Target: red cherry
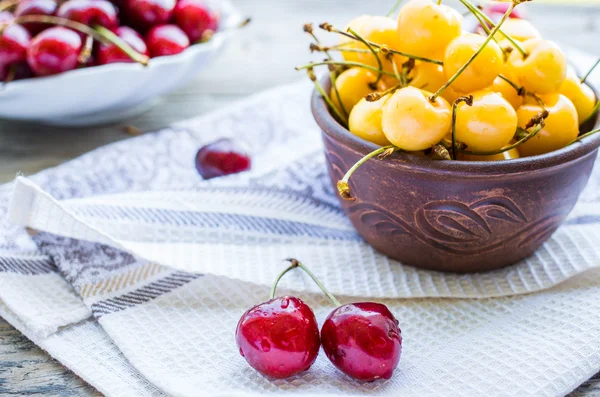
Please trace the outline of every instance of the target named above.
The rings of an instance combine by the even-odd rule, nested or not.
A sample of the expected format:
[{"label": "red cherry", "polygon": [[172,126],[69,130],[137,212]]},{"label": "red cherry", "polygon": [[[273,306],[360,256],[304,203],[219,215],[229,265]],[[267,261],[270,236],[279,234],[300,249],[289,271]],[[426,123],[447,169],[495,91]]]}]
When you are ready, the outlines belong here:
[{"label": "red cherry", "polygon": [[227,139],[222,139],[202,147],[197,153],[196,158],[196,168],[199,173],[204,179],[208,179],[241,172],[251,169],[251,159],[247,151],[234,141]]},{"label": "red cherry", "polygon": [[12,80],[19,80],[29,78],[33,76],[33,72],[31,70],[29,66],[26,62],[20,62],[18,63],[14,63],[10,65],[0,65],[0,82],[6,82],[11,73],[15,73],[11,79]]},{"label": "red cherry", "polygon": [[153,28],[146,34],[146,41],[151,57],[156,57],[174,55],[183,52],[190,44],[188,37],[180,28],[175,25],[161,25]]},{"label": "red cherry", "polygon": [[27,52],[27,60],[35,75],[40,76],[46,76],[60,73],[71,70],[76,68],[78,63],[77,59],[82,47],[82,41],[79,34],[66,28],[57,26],[43,31],[32,40]]},{"label": "red cherry", "polygon": [[[97,54],[97,64],[101,65],[113,63],[129,63],[134,62],[133,60],[114,44],[99,43]],[[126,26],[121,26],[113,32],[140,54],[149,55],[147,47],[141,35],[131,28]]]},{"label": "red cherry", "polygon": [[219,14],[211,11],[202,1],[196,0],[180,0],[175,7],[174,12],[174,21],[188,36],[191,42],[196,42],[202,39],[204,33],[209,30],[216,31],[219,23]]},{"label": "red cherry", "polygon": [[157,25],[168,23],[171,19],[176,2],[175,0],[123,0],[123,9],[130,23],[135,27],[142,30],[145,30]]},{"label": "red cherry", "polygon": [[365,381],[371,381],[381,378],[390,379],[400,359],[402,339],[398,322],[386,306],[378,303],[366,302],[345,305],[338,307],[328,316],[321,330],[321,339],[324,351],[332,363],[343,372],[354,378]]},{"label": "red cherry", "polygon": [[[52,16],[56,14],[57,6],[58,8],[56,1],[52,0],[24,0],[17,5],[15,12],[15,16],[34,15],[45,15]],[[35,35],[51,26],[50,24],[36,23],[28,23],[24,25],[32,35]]]},{"label": "red cherry", "polygon": [[251,366],[263,375],[275,378],[286,378],[307,370],[314,362],[318,354],[320,345],[318,325],[314,314],[308,305],[299,298],[288,296],[273,299],[253,307],[240,318],[235,332],[236,342],[241,354]]},{"label": "red cherry", "polygon": [[[484,9],[484,13],[494,19],[500,18],[506,13],[508,9],[512,2],[494,2],[487,5]],[[508,17],[512,18],[516,18],[521,19],[526,18],[522,8],[515,8]],[[496,22],[500,21],[498,19]]]},{"label": "red cherry", "polygon": [[118,24],[117,11],[113,4],[106,0],[69,0],[62,4],[56,14],[61,17],[76,21],[91,27],[99,25],[109,29],[117,28]]},{"label": "red cherry", "polygon": [[[7,67],[12,64],[23,62],[26,60],[27,49],[31,41],[31,37],[27,30],[22,25],[12,25],[8,26],[0,37],[0,65]],[[6,14],[0,17],[1,18],[10,18]],[[8,19],[5,22],[11,21]]]}]

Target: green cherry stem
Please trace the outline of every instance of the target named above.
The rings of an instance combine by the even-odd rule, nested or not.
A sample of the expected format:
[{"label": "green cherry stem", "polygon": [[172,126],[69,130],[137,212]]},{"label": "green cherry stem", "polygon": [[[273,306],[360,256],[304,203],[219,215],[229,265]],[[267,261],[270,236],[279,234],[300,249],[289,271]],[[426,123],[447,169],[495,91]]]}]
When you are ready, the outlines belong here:
[{"label": "green cherry stem", "polygon": [[4,1],[0,1],[0,12],[3,11],[4,11],[18,4],[21,0],[2,0]]},{"label": "green cherry stem", "polygon": [[371,84],[371,88],[376,89],[377,85],[381,79],[383,75],[383,65],[380,58],[377,53],[371,45],[363,38],[360,35],[350,28],[347,30],[353,35],[361,42],[367,46],[368,48],[372,53],[376,60],[379,72],[378,71],[378,76],[375,82]]},{"label": "green cherry stem", "polygon": [[297,70],[308,69],[312,68],[316,66],[325,65],[334,65],[354,67],[359,67],[367,69],[376,72],[381,72],[385,75],[394,76],[394,73],[383,71],[375,67],[361,63],[357,62],[345,61],[324,61],[322,62],[312,63],[294,68]]},{"label": "green cherry stem", "polygon": [[287,261],[291,262],[290,268],[297,267],[301,268],[304,272],[308,274],[321,290],[330,300],[334,305],[338,307],[342,305],[336,298],[320,281],[306,266],[299,261],[293,258],[289,258]]},{"label": "green cherry stem", "polygon": [[575,139],[570,143],[570,145],[580,141],[583,139],[600,132],[600,128],[596,129],[595,129],[581,135]]},{"label": "green cherry stem", "polygon": [[498,77],[499,77],[513,87],[517,92],[519,96],[524,96],[522,97],[528,96],[534,99],[543,110],[547,110],[545,104],[541,98],[532,92],[526,91],[524,87],[520,87],[515,83],[506,77],[500,74]]},{"label": "green cherry stem", "polygon": [[[401,55],[413,59],[436,64],[439,65],[443,65],[442,61],[432,59],[418,56],[406,53],[385,47],[387,51],[392,52],[390,53]],[[359,41],[359,39],[353,35],[349,33],[341,31],[337,29],[333,28],[333,26],[327,23],[324,23],[319,26],[324,30],[342,35],[351,39]],[[379,44],[369,41],[366,42],[374,48],[382,48],[383,46]]]},{"label": "green cherry stem", "polygon": [[600,63],[600,57],[595,63],[582,78],[581,77],[580,83],[583,84],[589,76]]},{"label": "green cherry stem", "polygon": [[276,290],[278,284],[284,275],[298,266],[297,264],[292,262],[292,264],[282,271],[277,277],[271,287],[269,298],[269,299],[273,299],[275,298]]},{"label": "green cherry stem", "polygon": [[509,17],[515,6],[513,2],[508,8],[506,13],[505,13],[500,21],[493,29],[482,44],[478,49],[464,65],[435,93],[431,96],[430,101],[435,102],[438,96],[439,96],[459,77],[484,49],[492,39],[494,35],[499,29],[504,22]]},{"label": "green cherry stem", "polygon": [[404,0],[397,0],[395,3],[386,15],[389,18],[397,11],[401,4]]},{"label": "green cherry stem", "polygon": [[314,83],[316,88],[320,94],[324,99],[329,106],[333,110],[340,120],[346,124],[348,121],[346,116],[340,112],[340,111],[335,105],[318,80],[311,67],[307,72],[310,79]]},{"label": "green cherry stem", "polygon": [[600,107],[600,100],[597,100],[596,103],[593,108],[591,113],[587,118],[580,122],[580,125],[584,124],[595,117]]},{"label": "green cherry stem", "polygon": [[342,198],[347,199],[345,200],[353,201],[354,199],[351,194],[351,190],[348,183],[350,178],[355,171],[362,165],[367,161],[372,158],[379,155],[388,155],[395,150],[399,148],[393,145],[387,145],[379,148],[366,155],[354,164],[347,172],[341,180],[337,182],[337,186],[338,192]]},{"label": "green cherry stem", "polygon": [[[481,16],[488,24],[494,28],[496,27],[496,25],[491,18],[482,11],[475,6],[468,0],[458,0],[464,5],[465,5],[472,14]],[[510,43],[525,57],[528,55],[519,43],[519,42],[508,35],[501,29],[497,30],[505,36]],[[514,7],[516,4],[513,2],[512,6]]]},{"label": "green cherry stem", "polygon": [[469,106],[473,106],[473,94],[468,96],[464,96],[457,98],[453,104],[451,131],[452,141],[452,148],[451,159],[456,160],[457,155],[456,138],[456,126],[457,112],[458,106],[461,102],[465,102]]}]

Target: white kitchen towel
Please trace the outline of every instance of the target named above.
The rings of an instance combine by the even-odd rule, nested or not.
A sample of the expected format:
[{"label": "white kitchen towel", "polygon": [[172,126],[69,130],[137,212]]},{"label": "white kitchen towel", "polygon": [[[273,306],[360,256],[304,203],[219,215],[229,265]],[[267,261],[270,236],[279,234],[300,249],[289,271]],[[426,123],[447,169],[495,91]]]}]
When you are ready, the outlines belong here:
[{"label": "white kitchen towel", "polygon": [[[63,333],[83,327],[55,314],[41,324],[22,307],[15,294],[2,296],[15,322],[24,321],[36,341],[108,395],[127,395],[126,388],[108,390],[109,376],[124,376],[120,384],[130,385],[140,374],[164,392],[175,395],[222,395],[296,392],[300,394],[449,395],[563,395],[600,370],[600,310],[597,241],[597,173],[570,220],[534,258],[499,273],[469,276],[444,275],[407,268],[381,257],[358,239],[341,213],[325,175],[317,131],[307,110],[307,85],[283,88],[245,103],[234,110],[196,120],[196,127],[146,138],[151,161],[137,157],[141,145],[106,148],[34,181],[58,198],[131,190],[164,189],[153,193],[142,192],[57,202],[27,180],[17,181],[13,218],[42,232],[33,239],[52,260],[44,271],[55,276],[54,264],[84,302],[77,305],[92,311],[104,329],[85,330],[96,335],[108,335],[121,353],[99,359],[109,368],[112,361],[131,370],[96,378],[81,360],[67,360],[68,350],[55,348]],[[291,380],[271,381],[253,372],[238,354],[232,336],[237,319],[246,308],[267,298],[268,285],[283,265],[281,259],[294,254],[308,263],[346,301],[378,298],[388,304],[400,320],[405,340],[404,356],[394,379],[364,385],[339,374],[322,356],[311,370]],[[198,183],[192,167],[193,149],[206,140],[206,128],[256,144],[256,166],[253,172],[205,184]],[[23,260],[8,262],[5,271],[26,280],[41,276],[35,269],[25,275],[23,252],[35,248],[20,228],[4,238],[2,248]],[[295,273],[281,285],[307,299],[314,307],[320,322],[331,308],[301,273]],[[48,336],[49,325],[56,316],[62,330]],[[130,389],[130,395],[156,392],[147,382],[142,391]],[[96,338],[104,348],[112,343],[108,338]],[[48,259],[36,253],[37,268]],[[103,163],[118,174],[96,167]],[[76,296],[67,285],[64,292]],[[543,290],[529,295],[513,295]]]}]

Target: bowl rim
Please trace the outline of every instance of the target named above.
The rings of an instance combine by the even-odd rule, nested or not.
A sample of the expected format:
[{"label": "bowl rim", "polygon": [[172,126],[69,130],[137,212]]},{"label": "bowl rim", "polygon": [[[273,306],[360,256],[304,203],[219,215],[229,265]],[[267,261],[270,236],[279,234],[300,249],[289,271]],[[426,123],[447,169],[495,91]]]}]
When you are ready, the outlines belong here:
[{"label": "bowl rim", "polygon": [[[554,167],[579,159],[596,150],[600,145],[600,132],[585,138],[578,142],[555,151],[544,154],[510,160],[502,160],[482,162],[454,160],[450,161],[436,160],[418,156],[403,152],[395,152],[393,156],[387,157],[386,162],[399,166],[409,167],[413,170],[428,171],[434,171],[438,173],[455,173],[477,175],[512,174],[538,170]],[[332,139],[348,147],[357,152],[365,155],[375,150],[380,146],[365,140],[353,134],[336,120],[329,111],[325,101],[317,90],[313,89],[311,100],[311,109],[315,120],[323,132]],[[321,83],[326,93],[332,87],[328,75],[321,78]],[[600,112],[597,112],[593,128],[598,128],[600,124]]]}]

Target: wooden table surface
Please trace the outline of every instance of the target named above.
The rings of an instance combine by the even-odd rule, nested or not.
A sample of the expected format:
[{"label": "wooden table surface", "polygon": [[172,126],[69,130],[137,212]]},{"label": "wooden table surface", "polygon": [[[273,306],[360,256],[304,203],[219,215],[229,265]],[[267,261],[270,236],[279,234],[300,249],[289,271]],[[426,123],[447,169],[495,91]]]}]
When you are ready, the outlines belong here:
[{"label": "wooden table surface", "polygon": [[[124,126],[132,125],[144,131],[154,131],[182,119],[193,117],[229,104],[238,99],[276,85],[295,81],[305,77],[294,70],[294,66],[302,64],[308,59],[308,38],[302,33],[301,25],[306,22],[330,22],[341,27],[354,16],[366,13],[385,14],[393,0],[233,0],[246,15],[252,16],[253,22],[243,33],[235,37],[220,57],[191,84],[167,96],[152,110],[134,119],[113,125],[79,128],[50,127],[35,124],[0,120],[0,182],[10,181],[18,171],[27,175],[59,164],[105,144],[129,138],[123,131]],[[95,390],[47,355],[0,318],[0,395],[36,395],[89,396],[98,394]],[[584,6],[564,6],[528,4],[530,17],[546,37],[600,56],[600,7]],[[582,396],[600,396],[600,374],[579,388],[573,395]]]}]

